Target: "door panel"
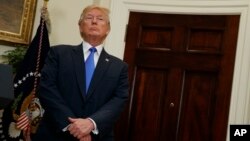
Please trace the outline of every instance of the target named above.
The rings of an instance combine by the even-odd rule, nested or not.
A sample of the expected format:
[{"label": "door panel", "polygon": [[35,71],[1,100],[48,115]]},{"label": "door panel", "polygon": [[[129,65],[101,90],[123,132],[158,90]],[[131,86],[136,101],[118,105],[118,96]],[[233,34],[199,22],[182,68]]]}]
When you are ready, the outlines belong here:
[{"label": "door panel", "polygon": [[184,88],[183,93],[181,114],[179,129],[179,137],[181,141],[199,141],[197,140],[204,141],[212,141],[212,131],[213,127],[212,126],[214,121],[212,116],[215,115],[214,109],[216,108],[213,102],[216,101],[216,97],[217,73],[211,72],[206,72],[190,71],[186,71],[184,79]]},{"label": "door panel", "polygon": [[232,83],[234,63],[239,22],[240,15],[187,15],[167,14],[145,13],[131,12],[130,15],[126,39],[125,54],[124,60],[129,64],[129,76],[131,88],[130,93],[130,100],[128,105],[117,124],[115,132],[117,141],[153,141],[151,140],[160,141],[222,141],[226,139],[227,125]]},{"label": "door panel", "polygon": [[[159,71],[152,70],[145,68],[144,69],[138,68],[135,82],[139,84],[134,84],[139,87],[135,87],[134,92],[137,94],[133,97],[138,100],[134,101],[134,105],[138,105],[132,109],[132,114],[134,118],[132,119],[131,120],[131,129],[129,133],[130,135],[130,139],[128,140],[152,140],[156,139],[159,135],[159,133],[156,129],[160,128],[160,123],[162,110],[164,99],[160,98],[165,96],[165,89],[166,89],[165,85],[167,78],[167,73],[166,71],[158,70]],[[143,136],[145,135],[151,135],[149,136]]]}]

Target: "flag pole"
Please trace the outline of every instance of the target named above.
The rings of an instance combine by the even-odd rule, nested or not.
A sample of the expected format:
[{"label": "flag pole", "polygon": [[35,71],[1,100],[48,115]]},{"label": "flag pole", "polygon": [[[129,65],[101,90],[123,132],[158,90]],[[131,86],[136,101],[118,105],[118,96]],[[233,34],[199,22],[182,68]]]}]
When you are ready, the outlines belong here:
[{"label": "flag pole", "polygon": [[48,2],[50,0],[44,0],[43,7],[47,8]]}]

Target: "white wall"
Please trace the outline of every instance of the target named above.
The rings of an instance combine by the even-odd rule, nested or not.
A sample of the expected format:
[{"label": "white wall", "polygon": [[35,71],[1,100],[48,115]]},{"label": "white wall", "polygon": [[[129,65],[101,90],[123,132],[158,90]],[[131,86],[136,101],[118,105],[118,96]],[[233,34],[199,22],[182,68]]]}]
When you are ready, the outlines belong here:
[{"label": "white wall", "polygon": [[[50,41],[51,45],[60,44],[79,44],[81,40],[81,39],[78,28],[78,20],[82,11],[83,8],[88,5],[93,3],[93,1],[91,0],[75,0],[71,1],[67,0],[60,0],[60,2],[57,0],[50,0],[48,3],[48,10],[50,15],[51,23],[51,29]],[[38,2],[36,16],[35,22],[34,29],[38,26],[40,18],[40,10],[43,4],[43,0],[38,0]],[[33,35],[36,31],[37,30],[33,30]]]}]

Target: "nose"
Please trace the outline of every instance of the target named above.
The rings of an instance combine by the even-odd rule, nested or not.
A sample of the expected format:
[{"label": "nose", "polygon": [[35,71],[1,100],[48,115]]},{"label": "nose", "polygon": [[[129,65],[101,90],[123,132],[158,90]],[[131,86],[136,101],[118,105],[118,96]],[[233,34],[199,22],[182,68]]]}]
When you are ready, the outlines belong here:
[{"label": "nose", "polygon": [[93,17],[92,22],[93,23],[97,23],[97,17]]}]

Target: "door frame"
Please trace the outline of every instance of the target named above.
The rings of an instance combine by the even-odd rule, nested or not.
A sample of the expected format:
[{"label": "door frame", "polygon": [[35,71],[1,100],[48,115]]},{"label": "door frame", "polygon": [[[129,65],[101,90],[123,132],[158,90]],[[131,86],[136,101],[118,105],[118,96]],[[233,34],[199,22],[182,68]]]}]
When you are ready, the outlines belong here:
[{"label": "door frame", "polygon": [[[126,26],[128,22],[129,16],[129,11],[144,12],[152,13],[183,14],[194,14],[225,15],[236,15],[234,14],[240,15],[240,23],[236,53],[235,64],[231,96],[228,125],[233,124],[250,124],[250,86],[246,84],[250,84],[250,39],[250,32],[245,32],[250,30],[250,21],[250,0],[230,0],[230,2],[223,0],[224,1],[219,0],[215,1],[203,0],[196,1],[190,0],[189,1],[183,0],[175,1],[171,0],[110,0],[111,22],[111,30],[110,34],[106,40],[105,47],[108,52],[112,52],[118,57],[122,59],[124,54],[125,46],[125,42]],[[228,127],[227,137],[227,141],[229,140],[229,129]]]}]

